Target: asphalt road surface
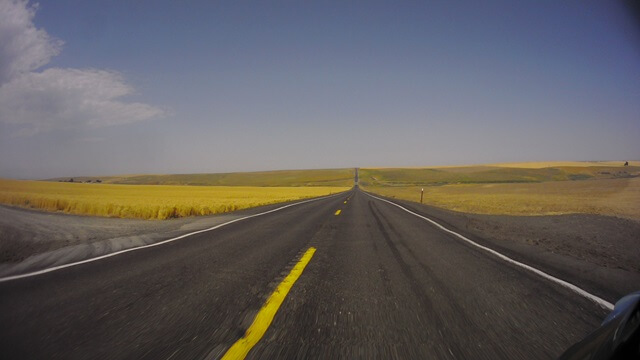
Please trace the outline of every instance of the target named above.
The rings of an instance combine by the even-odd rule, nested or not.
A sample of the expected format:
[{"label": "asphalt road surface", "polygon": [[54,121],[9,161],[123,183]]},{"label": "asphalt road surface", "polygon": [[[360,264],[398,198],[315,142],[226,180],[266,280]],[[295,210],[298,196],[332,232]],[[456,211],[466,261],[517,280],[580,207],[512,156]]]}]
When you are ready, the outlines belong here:
[{"label": "asphalt road surface", "polygon": [[248,354],[248,358],[318,358],[539,359],[554,358],[598,326],[608,311],[586,298],[475,247],[394,206],[371,197],[356,188],[347,193],[291,207],[158,246],[127,253],[31,277],[0,283],[0,353],[3,359],[45,358],[50,359],[186,359],[219,358],[244,335],[267,299],[310,247],[317,250],[283,301],[268,329]]}]

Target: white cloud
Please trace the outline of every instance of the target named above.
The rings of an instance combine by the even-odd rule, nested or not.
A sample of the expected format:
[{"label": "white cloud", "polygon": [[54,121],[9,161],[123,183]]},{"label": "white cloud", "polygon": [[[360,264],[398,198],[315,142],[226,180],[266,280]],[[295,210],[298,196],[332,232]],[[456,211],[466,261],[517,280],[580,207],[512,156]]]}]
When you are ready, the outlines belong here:
[{"label": "white cloud", "polygon": [[50,37],[43,29],[37,29],[32,21],[38,5],[29,6],[26,0],[0,0],[0,86],[19,75],[36,69],[48,63],[51,58],[59,54],[63,41]]},{"label": "white cloud", "polygon": [[51,68],[44,71],[25,74],[0,87],[0,120],[8,124],[19,125],[21,130],[15,134],[24,136],[55,129],[69,129],[80,126],[100,127],[117,125],[141,121],[162,115],[162,110],[146,104],[120,101],[119,98],[133,93],[133,88],[125,83],[120,74],[110,71],[87,69],[88,70]]},{"label": "white cloud", "polygon": [[61,41],[52,38],[43,29],[37,30],[32,22],[37,5],[30,7],[26,1],[0,0],[0,122],[18,127],[14,135],[27,136],[56,129],[70,129],[80,127],[98,127],[119,125],[146,120],[163,115],[164,111],[148,104],[124,101],[122,97],[134,94],[134,90],[118,72],[93,69],[72,69],[50,68],[40,72],[33,71],[49,62],[50,58],[58,54],[62,45]]}]

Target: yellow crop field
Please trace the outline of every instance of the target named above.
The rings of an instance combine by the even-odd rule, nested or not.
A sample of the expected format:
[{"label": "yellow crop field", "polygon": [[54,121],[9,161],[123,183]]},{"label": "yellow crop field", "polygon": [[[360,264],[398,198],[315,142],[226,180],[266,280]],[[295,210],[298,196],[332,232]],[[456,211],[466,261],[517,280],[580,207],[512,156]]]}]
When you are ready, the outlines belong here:
[{"label": "yellow crop field", "polygon": [[485,214],[526,215],[551,215],[577,213],[608,215],[640,220],[640,177],[617,179],[601,179],[577,181],[553,181],[538,183],[461,184],[438,186],[363,186],[364,190],[395,198],[420,202],[420,188],[424,188],[424,203],[456,211]]},{"label": "yellow crop field", "polygon": [[151,219],[162,219],[200,215],[215,214],[282,202],[322,196],[347,191],[349,187],[261,187],[239,186],[183,186],[161,185],[119,185],[49,182],[0,179],[0,203],[4,204],[50,211],[60,211],[73,214],[112,217]]}]

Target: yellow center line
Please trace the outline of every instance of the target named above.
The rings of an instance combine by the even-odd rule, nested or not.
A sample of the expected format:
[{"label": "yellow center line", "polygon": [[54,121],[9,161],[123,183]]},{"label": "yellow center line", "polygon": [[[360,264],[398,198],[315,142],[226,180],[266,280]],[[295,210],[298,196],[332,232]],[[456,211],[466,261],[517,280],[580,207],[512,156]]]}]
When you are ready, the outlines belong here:
[{"label": "yellow center line", "polygon": [[336,215],[336,216],[340,214],[341,212],[341,210],[337,210],[334,215]]},{"label": "yellow center line", "polygon": [[233,344],[221,359],[225,360],[232,359],[244,359],[252,348],[262,337],[265,333],[282,303],[293,285],[298,279],[316,251],[315,247],[310,247],[287,276],[278,286],[270,296],[257,314],[253,322],[243,337]]}]

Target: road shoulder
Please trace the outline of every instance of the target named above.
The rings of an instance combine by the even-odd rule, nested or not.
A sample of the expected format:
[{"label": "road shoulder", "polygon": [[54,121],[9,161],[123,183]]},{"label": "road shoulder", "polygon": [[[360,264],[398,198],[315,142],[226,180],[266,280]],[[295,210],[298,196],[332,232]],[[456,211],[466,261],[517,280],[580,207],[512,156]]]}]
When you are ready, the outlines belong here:
[{"label": "road shoulder", "polygon": [[98,257],[124,250],[150,245],[190,233],[200,231],[249,216],[266,212],[290,205],[310,201],[300,200],[269,205],[233,212],[208,216],[173,219],[158,221],[95,217],[43,212],[5,206],[0,207],[0,278],[28,273]]},{"label": "road shoulder", "polygon": [[527,216],[507,216],[481,215],[455,212],[417,203],[389,198],[385,198],[439,223],[445,227],[516,260],[535,267],[552,275],[581,287],[613,303],[623,296],[640,288],[640,251],[640,224],[629,220],[595,215]]}]

